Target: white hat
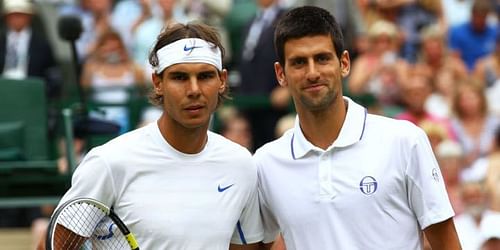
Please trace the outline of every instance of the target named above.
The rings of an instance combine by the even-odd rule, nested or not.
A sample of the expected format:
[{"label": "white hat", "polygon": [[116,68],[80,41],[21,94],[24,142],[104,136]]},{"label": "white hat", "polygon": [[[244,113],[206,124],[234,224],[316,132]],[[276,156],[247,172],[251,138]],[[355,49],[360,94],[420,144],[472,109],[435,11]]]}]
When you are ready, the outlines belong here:
[{"label": "white hat", "polygon": [[441,158],[457,157],[461,157],[463,156],[463,152],[462,148],[459,143],[455,142],[451,140],[445,140],[438,144],[436,151],[436,155]]},{"label": "white hat", "polygon": [[3,0],[3,10],[4,14],[16,13],[33,14],[33,5],[31,1],[27,0]]},{"label": "white hat", "polygon": [[484,214],[482,220],[481,218],[480,231],[483,241],[483,243],[490,239],[500,239],[500,212],[489,211]]}]

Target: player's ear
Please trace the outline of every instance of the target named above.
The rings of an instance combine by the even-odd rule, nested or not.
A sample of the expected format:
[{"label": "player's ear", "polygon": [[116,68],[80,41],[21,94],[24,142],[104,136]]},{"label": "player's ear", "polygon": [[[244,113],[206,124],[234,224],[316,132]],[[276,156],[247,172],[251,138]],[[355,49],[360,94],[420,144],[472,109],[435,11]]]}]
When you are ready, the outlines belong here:
[{"label": "player's ear", "polygon": [[157,94],[161,94],[162,90],[161,92],[161,77],[155,73],[152,73],[152,81],[155,93]]},{"label": "player's ear", "polygon": [[286,79],[284,73],[284,69],[280,63],[279,62],[275,62],[274,65],[276,77],[278,82],[280,86],[285,87],[287,87],[288,83],[287,85]]},{"label": "player's ear", "polygon": [[223,69],[220,73],[220,77],[221,83],[219,87],[219,94],[223,94],[224,93],[227,86],[228,73],[226,69]]},{"label": "player's ear", "polygon": [[349,52],[346,50],[345,49],[341,55],[340,61],[341,73],[343,77],[347,77],[349,75],[350,69],[350,59]]}]

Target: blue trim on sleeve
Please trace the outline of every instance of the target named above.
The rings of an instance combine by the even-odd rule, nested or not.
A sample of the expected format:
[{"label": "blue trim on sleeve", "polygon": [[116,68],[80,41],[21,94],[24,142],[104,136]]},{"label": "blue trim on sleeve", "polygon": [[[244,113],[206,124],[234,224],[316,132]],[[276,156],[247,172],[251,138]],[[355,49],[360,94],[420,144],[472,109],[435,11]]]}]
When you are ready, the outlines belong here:
[{"label": "blue trim on sleeve", "polygon": [[240,235],[240,239],[245,246],[247,243],[247,242],[244,235],[243,231],[241,227],[240,221],[237,222],[237,227],[239,235]]}]

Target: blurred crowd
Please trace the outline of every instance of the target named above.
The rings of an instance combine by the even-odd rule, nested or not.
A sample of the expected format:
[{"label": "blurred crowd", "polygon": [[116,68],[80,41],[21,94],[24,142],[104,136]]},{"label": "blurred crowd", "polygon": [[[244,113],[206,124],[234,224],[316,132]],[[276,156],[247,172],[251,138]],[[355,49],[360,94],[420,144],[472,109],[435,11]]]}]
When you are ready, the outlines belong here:
[{"label": "blurred crowd", "polygon": [[[343,27],[345,46],[351,54],[351,74],[344,83],[344,94],[365,106],[368,112],[410,121],[423,129],[427,134],[440,166],[456,216],[455,222],[464,249],[478,249],[492,229],[488,225],[490,218],[498,219],[500,212],[500,37],[498,22],[500,2],[493,0],[116,0],[3,0],[2,9],[3,21],[0,27],[0,67],[4,78],[23,79],[29,77],[42,77],[46,83],[48,100],[56,100],[65,96],[65,86],[76,72],[76,80],[86,91],[89,100],[106,104],[102,108],[103,117],[120,125],[120,133],[126,132],[140,125],[157,119],[159,112],[153,107],[144,107],[139,124],[130,124],[128,108],[115,104],[125,102],[131,96],[130,87],[149,88],[152,70],[147,60],[148,51],[162,28],[170,22],[199,21],[217,27],[227,52],[224,63],[230,74],[229,78],[233,100],[221,107],[214,120],[212,129],[252,150],[277,137],[294,125],[295,115],[287,90],[279,86],[275,76],[273,63],[277,61],[273,45],[274,26],[277,20],[288,8],[301,5],[316,5],[331,11]],[[64,16],[76,16],[81,21],[82,31],[75,43],[78,70],[72,72],[66,65],[70,54],[63,51],[68,49],[57,33],[57,21]],[[500,238],[500,234],[496,225],[496,237]]]}]

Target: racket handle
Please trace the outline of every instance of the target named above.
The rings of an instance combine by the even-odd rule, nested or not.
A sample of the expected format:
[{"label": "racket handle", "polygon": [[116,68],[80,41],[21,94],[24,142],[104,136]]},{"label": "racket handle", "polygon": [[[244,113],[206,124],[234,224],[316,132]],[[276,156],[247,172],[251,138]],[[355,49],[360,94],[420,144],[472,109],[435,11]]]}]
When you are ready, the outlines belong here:
[{"label": "racket handle", "polygon": [[126,235],[125,236],[125,237],[129,243],[131,247],[132,250],[139,250],[139,247],[137,242],[134,236],[132,236],[134,235],[130,233]]}]

